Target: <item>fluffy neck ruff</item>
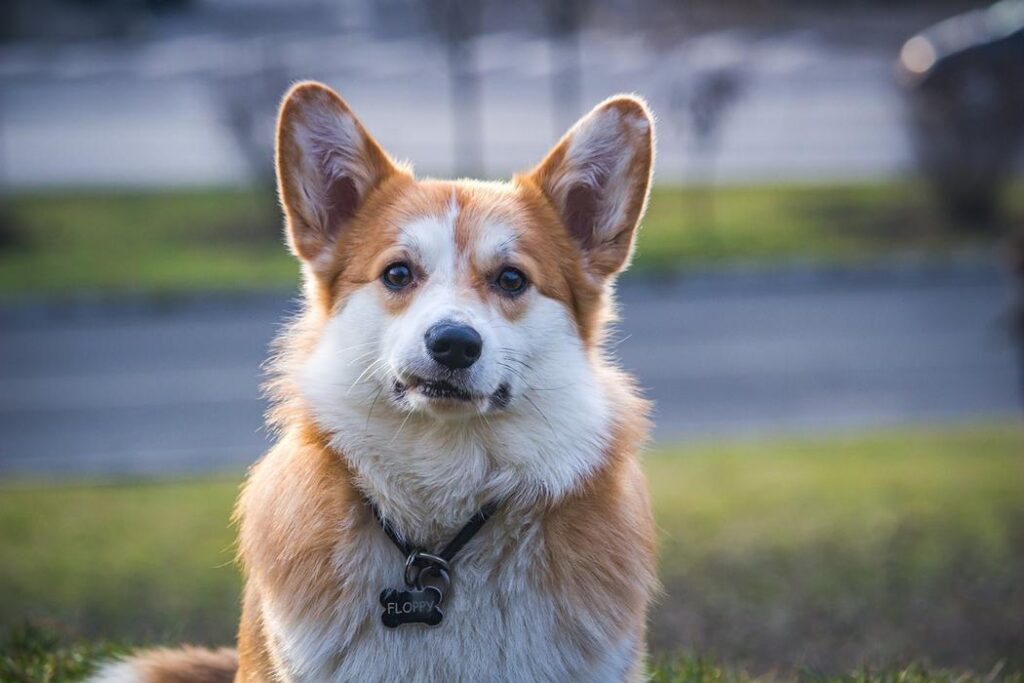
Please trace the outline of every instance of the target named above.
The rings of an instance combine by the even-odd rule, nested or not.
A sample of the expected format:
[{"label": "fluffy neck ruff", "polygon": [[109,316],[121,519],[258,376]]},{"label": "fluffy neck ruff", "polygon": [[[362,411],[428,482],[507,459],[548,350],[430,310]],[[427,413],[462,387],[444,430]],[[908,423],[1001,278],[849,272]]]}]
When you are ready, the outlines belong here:
[{"label": "fluffy neck ruff", "polygon": [[642,416],[645,411],[629,380],[594,351],[580,346],[538,360],[542,376],[552,377],[552,384],[521,395],[509,409],[483,416],[450,420],[399,412],[369,391],[354,391],[343,397],[315,378],[332,376],[335,363],[344,363],[324,340],[344,330],[334,330],[335,319],[316,319],[316,314],[308,311],[279,339],[270,390],[277,403],[270,418],[282,431],[301,424],[313,424],[319,440],[347,463],[355,487],[374,502],[400,533],[417,542],[441,542],[489,500],[501,500],[505,515],[553,505],[580,488],[606,460],[608,450],[624,416]]}]

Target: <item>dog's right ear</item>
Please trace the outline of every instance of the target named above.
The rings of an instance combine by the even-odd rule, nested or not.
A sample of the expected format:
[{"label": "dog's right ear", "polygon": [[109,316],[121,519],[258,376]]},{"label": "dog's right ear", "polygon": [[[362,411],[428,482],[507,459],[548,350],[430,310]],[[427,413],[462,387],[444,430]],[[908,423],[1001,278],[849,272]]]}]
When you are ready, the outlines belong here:
[{"label": "dog's right ear", "polygon": [[325,269],[332,260],[333,248],[337,238],[371,192],[398,169],[355,116],[341,97],[325,85],[314,82],[303,82],[294,86],[284,98],[279,114],[276,143],[276,167],[279,193],[286,214],[288,243],[292,251],[316,271]]}]

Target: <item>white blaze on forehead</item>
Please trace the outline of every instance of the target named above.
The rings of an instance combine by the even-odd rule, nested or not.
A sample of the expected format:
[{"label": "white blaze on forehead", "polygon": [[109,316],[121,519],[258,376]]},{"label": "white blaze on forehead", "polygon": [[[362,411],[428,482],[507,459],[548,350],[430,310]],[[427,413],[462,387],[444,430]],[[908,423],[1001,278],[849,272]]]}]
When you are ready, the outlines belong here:
[{"label": "white blaze on forehead", "polygon": [[515,249],[518,237],[517,231],[507,222],[495,221],[485,225],[479,233],[474,245],[474,255],[478,263],[485,263],[505,260]]},{"label": "white blaze on forehead", "polygon": [[455,273],[456,261],[455,224],[459,210],[454,192],[443,213],[439,215],[429,215],[413,220],[402,228],[400,243],[416,256],[420,266],[432,275],[451,275]]}]

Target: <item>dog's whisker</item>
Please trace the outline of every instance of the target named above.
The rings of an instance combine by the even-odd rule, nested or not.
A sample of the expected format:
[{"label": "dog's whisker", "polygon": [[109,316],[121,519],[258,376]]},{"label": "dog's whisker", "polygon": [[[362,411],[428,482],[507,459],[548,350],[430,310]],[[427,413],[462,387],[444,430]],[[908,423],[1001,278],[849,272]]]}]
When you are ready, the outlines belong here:
[{"label": "dog's whisker", "polygon": [[348,395],[356,385],[360,383],[363,378],[369,373],[376,368],[380,366],[387,361],[384,359],[379,359],[373,363],[366,368],[356,379],[349,388],[346,395]]},{"label": "dog's whisker", "polygon": [[366,422],[364,426],[364,433],[368,431],[373,410],[384,389],[382,384],[378,389],[371,403],[367,416]]},{"label": "dog's whisker", "polygon": [[508,370],[510,373],[528,383],[524,375],[516,368],[501,361],[498,361],[497,364],[502,367]]},{"label": "dog's whisker", "polygon": [[388,445],[392,445],[398,437],[402,432],[406,424],[412,416],[414,412],[409,411],[390,441]]},{"label": "dog's whisker", "polygon": [[505,368],[515,376],[523,380],[529,391],[558,391],[573,386],[571,382],[556,386],[550,387],[539,387],[532,384],[527,381],[525,376],[518,369],[508,365],[501,361],[497,361],[498,365]]},{"label": "dog's whisker", "polygon": [[337,350],[339,353],[371,345],[378,343],[374,341],[369,341],[341,348]]},{"label": "dog's whisker", "polygon": [[557,434],[553,426],[546,416],[536,404],[533,400],[528,394],[524,393],[523,398],[535,409],[538,414],[545,422],[552,433],[552,435],[557,437]]},{"label": "dog's whisker", "polygon": [[528,389],[531,391],[557,391],[566,389],[574,385],[571,383],[567,383],[565,384],[553,387],[536,387],[528,384]]},{"label": "dog's whisker", "polygon": [[524,356],[528,355],[527,353],[510,347],[503,346],[498,348],[502,351],[511,355],[519,355]]},{"label": "dog's whisker", "polygon": [[359,361],[365,359],[374,355],[375,350],[371,350],[363,353],[356,356],[350,361],[350,365],[354,364]]},{"label": "dog's whisker", "polygon": [[498,439],[499,437],[496,431],[487,416],[485,411],[478,407],[477,406],[476,411],[477,415],[481,418],[485,425],[491,433],[494,438]]}]

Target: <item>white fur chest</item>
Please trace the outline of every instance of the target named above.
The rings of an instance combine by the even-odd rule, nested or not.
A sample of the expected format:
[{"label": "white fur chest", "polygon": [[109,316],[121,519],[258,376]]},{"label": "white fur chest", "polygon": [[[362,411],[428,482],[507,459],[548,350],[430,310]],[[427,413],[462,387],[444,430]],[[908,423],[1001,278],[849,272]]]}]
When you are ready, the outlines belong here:
[{"label": "white fur chest", "polygon": [[[301,604],[264,598],[262,609],[276,664],[289,681],[401,681],[405,682],[452,681],[621,681],[632,668],[638,655],[633,642],[602,643],[600,658],[583,652],[561,626],[568,619],[614,618],[614,606],[572,605],[543,588],[545,548],[539,523],[509,532],[508,527],[496,522],[494,528],[486,528],[453,560],[453,583],[442,607],[445,620],[438,626],[408,625],[388,630],[381,622],[380,592],[387,587],[402,588],[403,557],[378,528],[362,533],[358,546],[338,548],[332,570],[347,587],[352,601],[334,606]],[[315,613],[332,615],[327,619],[309,616]],[[615,596],[594,596],[598,601]]]}]

